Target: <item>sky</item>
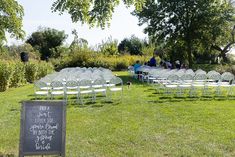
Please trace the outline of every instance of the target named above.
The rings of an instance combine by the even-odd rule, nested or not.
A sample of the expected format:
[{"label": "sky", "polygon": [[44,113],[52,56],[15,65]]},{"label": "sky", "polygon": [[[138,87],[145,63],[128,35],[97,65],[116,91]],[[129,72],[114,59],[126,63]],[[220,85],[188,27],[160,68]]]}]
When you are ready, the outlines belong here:
[{"label": "sky", "polygon": [[[19,4],[21,4],[24,8],[23,29],[26,33],[25,39],[30,36],[33,32],[37,31],[39,27],[48,27],[56,29],[62,31],[63,29],[68,36],[66,41],[67,45],[71,43],[73,39],[73,35],[71,33],[73,29],[77,30],[79,38],[83,38],[87,40],[90,46],[94,46],[102,42],[102,40],[106,41],[108,37],[112,36],[112,39],[117,39],[119,42],[125,38],[129,38],[132,34],[142,39],[146,38],[148,36],[143,33],[144,26],[138,26],[138,19],[130,14],[131,10],[132,12],[135,7],[127,8],[122,3],[117,7],[115,9],[111,23],[110,27],[106,27],[105,30],[98,28],[92,28],[90,29],[88,25],[79,23],[72,23],[70,16],[67,14],[60,15],[56,12],[51,13],[51,7],[54,0],[17,0]],[[23,41],[19,40],[11,39],[8,34],[8,45],[15,44],[17,45],[22,43]]]}]

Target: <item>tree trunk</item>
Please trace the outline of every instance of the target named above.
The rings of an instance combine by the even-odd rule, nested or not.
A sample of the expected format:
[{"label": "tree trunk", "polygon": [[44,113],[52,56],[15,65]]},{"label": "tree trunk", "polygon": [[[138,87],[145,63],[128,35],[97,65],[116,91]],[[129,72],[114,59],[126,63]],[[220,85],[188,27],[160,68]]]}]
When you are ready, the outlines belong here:
[{"label": "tree trunk", "polygon": [[221,51],[221,56],[223,60],[224,63],[227,63],[228,62],[228,58],[226,56],[226,51]]},{"label": "tree trunk", "polygon": [[227,63],[228,61],[228,59],[226,55],[230,50],[232,45],[235,44],[235,42],[231,42],[227,44],[223,49],[216,45],[212,45],[212,47],[215,51],[216,50],[220,52],[220,57],[222,57],[224,63]]}]

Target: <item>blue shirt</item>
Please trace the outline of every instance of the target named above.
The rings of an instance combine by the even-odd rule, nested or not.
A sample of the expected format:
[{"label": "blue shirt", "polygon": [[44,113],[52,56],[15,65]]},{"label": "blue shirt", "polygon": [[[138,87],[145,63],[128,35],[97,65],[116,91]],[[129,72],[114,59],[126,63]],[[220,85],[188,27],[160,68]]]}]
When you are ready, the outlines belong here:
[{"label": "blue shirt", "polygon": [[141,67],[141,64],[136,63],[135,65],[134,63],[134,72],[137,73],[138,68]]},{"label": "blue shirt", "polygon": [[150,66],[156,66],[156,60],[153,56],[150,60]]}]

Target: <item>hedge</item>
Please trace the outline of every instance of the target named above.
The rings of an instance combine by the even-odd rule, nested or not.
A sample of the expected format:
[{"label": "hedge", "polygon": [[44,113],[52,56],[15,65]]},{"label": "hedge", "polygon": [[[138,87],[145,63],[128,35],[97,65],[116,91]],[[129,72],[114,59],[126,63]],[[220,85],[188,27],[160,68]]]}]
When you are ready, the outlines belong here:
[{"label": "hedge", "polygon": [[34,61],[30,62],[29,62],[25,64],[19,61],[4,61],[0,60],[0,91],[4,91],[8,89],[10,87],[18,87],[23,85],[27,83],[27,82],[31,83],[38,79],[42,78],[43,77],[49,73],[53,72],[54,69],[51,63]]}]

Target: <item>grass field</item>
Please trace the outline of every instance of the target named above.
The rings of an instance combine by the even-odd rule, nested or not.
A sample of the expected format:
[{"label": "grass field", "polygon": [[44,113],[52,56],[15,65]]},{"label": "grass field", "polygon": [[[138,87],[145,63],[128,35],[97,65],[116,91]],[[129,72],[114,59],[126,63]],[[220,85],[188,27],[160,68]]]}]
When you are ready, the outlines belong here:
[{"label": "grass field", "polygon": [[[66,146],[66,156],[71,157],[88,157],[92,156],[103,157],[122,157],[126,156],[134,157],[147,156],[145,157],[160,156],[193,156],[197,157],[202,156],[235,156],[235,100],[221,99],[220,100],[214,99],[166,98],[161,94],[156,93],[153,87],[131,80],[132,84],[129,90],[125,84],[124,89],[124,94],[122,102],[116,101],[106,103],[98,100],[96,104],[87,104],[83,106],[70,102],[67,107],[67,123]],[[20,125],[20,101],[33,99],[33,84],[15,89],[10,89],[6,92],[0,93],[0,156],[18,156],[19,135]],[[125,72],[118,72],[118,74],[125,82],[130,79]]]}]

